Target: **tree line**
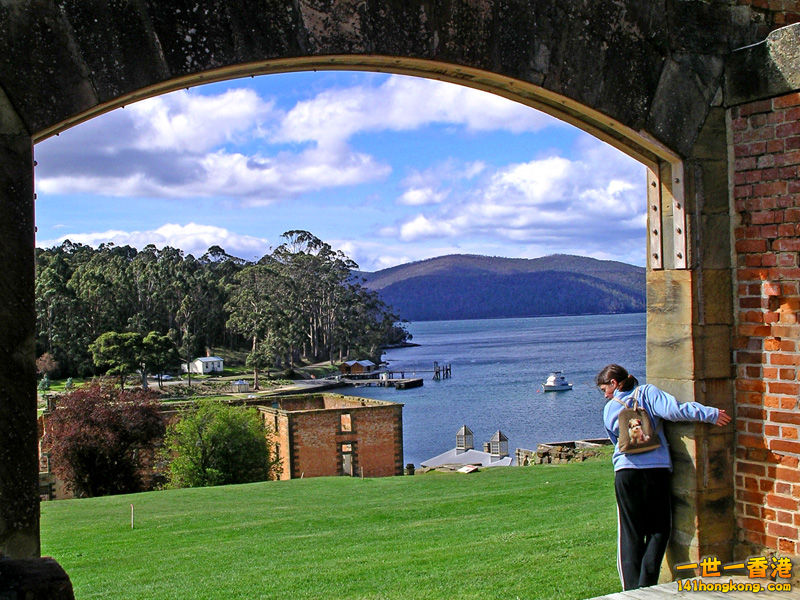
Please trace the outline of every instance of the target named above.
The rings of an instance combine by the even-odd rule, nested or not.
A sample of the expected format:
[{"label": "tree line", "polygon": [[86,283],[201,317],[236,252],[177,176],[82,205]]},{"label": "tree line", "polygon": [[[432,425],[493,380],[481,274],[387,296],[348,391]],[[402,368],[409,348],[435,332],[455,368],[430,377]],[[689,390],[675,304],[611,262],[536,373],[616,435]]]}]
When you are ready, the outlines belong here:
[{"label": "tree line", "polygon": [[254,263],[230,255],[217,245],[198,258],[171,247],[159,249],[150,244],[141,250],[128,246],[102,245],[98,249],[68,241],[50,249],[36,249],[37,356],[52,376],[91,376],[115,367],[102,350],[111,346],[148,348],[151,364],[146,366],[141,354],[130,359],[141,368],[165,369],[164,360],[188,362],[214,348],[247,349],[247,365],[253,368],[257,380],[260,370],[291,367],[301,361],[337,360],[350,356],[379,358],[382,346],[401,342],[410,337],[392,310],[354,278],[355,262],[306,230],[284,232],[281,245]]}]

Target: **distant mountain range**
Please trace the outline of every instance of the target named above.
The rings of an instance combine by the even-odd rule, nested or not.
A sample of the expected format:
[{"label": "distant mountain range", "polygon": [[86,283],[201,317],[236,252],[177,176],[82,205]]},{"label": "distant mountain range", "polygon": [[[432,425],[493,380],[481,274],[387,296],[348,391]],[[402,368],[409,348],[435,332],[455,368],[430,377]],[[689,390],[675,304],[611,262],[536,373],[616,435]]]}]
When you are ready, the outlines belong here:
[{"label": "distant mountain range", "polygon": [[371,273],[359,272],[367,288],[377,291],[384,302],[393,307],[402,319],[414,321],[562,315],[643,312],[646,306],[645,269],[624,263],[570,255],[555,255],[534,259],[503,258],[472,255],[449,255],[398,266]]}]

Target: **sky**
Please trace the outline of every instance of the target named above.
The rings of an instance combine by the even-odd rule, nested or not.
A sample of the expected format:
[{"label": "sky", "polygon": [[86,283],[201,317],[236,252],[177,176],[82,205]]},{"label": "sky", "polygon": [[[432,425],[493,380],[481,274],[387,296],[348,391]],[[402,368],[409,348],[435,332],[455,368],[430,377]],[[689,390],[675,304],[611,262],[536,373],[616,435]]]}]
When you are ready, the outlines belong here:
[{"label": "sky", "polygon": [[102,115],[35,145],[37,246],[49,248],[66,240],[90,245],[173,246],[199,258],[212,244],[246,260],[256,260],[282,243],[281,234],[292,229],[305,229],[356,261],[365,272],[454,253],[523,258],[565,253],[645,265],[646,185],[644,167],[626,155],[574,127],[513,101],[462,86],[414,77],[362,72],[329,71],[268,75],[201,86],[145,100]]}]

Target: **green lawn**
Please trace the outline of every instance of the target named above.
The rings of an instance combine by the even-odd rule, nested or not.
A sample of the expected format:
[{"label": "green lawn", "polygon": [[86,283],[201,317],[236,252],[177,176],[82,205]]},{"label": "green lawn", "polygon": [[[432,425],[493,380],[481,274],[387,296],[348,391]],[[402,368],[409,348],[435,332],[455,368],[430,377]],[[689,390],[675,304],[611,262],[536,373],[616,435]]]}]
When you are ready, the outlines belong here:
[{"label": "green lawn", "polygon": [[[439,473],[382,479],[324,478],[210,488],[177,490],[102,498],[42,503],[42,554],[55,557],[71,576],[77,600],[92,598],[139,599],[422,599],[582,599],[620,590],[615,567],[615,510],[611,466],[607,460],[592,460],[580,464],[490,469],[472,475]],[[130,503],[135,506],[135,529],[130,528]]]}]

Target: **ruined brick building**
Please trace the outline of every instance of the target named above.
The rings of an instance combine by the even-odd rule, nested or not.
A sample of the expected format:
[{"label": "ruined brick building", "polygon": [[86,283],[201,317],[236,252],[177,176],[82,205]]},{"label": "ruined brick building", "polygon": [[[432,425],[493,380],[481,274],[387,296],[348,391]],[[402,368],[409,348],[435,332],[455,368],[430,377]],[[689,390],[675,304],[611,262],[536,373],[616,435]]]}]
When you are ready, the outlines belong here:
[{"label": "ruined brick building", "polygon": [[280,479],[340,475],[375,477],[403,475],[402,404],[325,393],[327,394],[276,397],[270,406],[258,406],[266,424],[275,432],[273,439],[281,465]]},{"label": "ruined brick building", "polygon": [[39,539],[34,350],[34,143],[106,111],[171,90],[236,77],[312,69],[362,69],[430,77],[487,90],[549,113],[591,133],[640,161],[648,170],[648,288],[647,379],[681,398],[725,408],[736,417],[734,426],[718,431],[689,424],[669,427],[674,457],[675,530],[668,555],[669,565],[713,554],[724,560],[757,551],[800,557],[800,411],[798,407],[800,352],[800,147],[800,4],[795,0],[490,0],[384,2],[376,0],[304,0],[255,4],[241,0],[200,0],[198,11],[184,10],[182,0],[100,3],[8,0],[0,5],[0,190],[0,347],[5,367],[0,376],[0,550],[9,560],[39,557]]}]

